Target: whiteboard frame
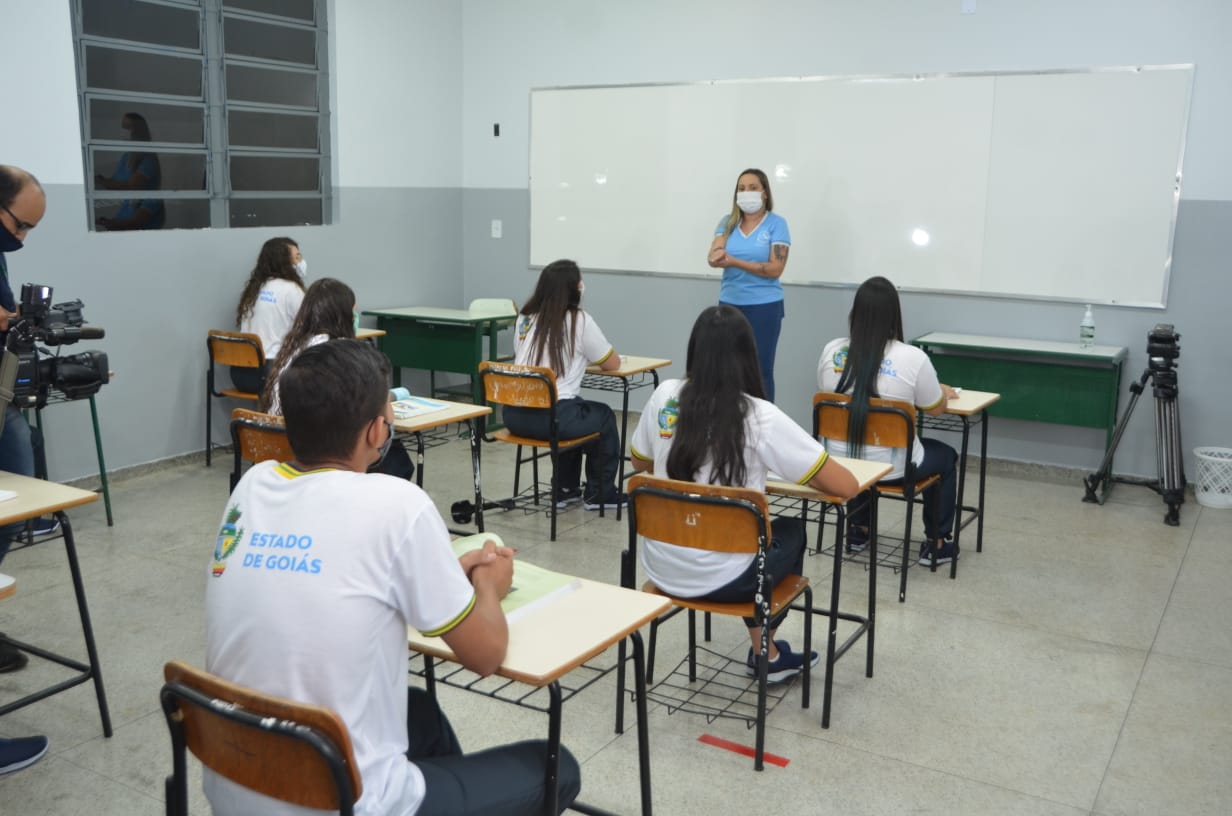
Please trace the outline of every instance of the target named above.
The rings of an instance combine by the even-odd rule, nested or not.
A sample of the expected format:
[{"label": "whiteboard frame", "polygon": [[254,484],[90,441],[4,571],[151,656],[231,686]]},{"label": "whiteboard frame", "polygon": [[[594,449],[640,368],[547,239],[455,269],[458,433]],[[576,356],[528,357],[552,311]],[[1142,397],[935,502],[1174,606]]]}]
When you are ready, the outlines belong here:
[{"label": "whiteboard frame", "polygon": [[[1015,76],[1035,76],[1189,70],[1189,79],[1185,92],[1179,147],[1161,291],[1159,302],[1135,302],[922,287],[898,287],[903,292],[969,297],[1059,303],[1090,303],[1103,306],[1165,310],[1167,305],[1183,176],[1184,158],[1190,121],[1195,67],[1193,62],[1142,65],[1100,66],[998,71],[944,72],[881,74],[784,76],[779,77],[546,86],[532,87],[527,96],[528,131],[527,152],[528,185],[527,190],[527,226],[528,268],[539,272],[544,266],[530,262],[533,187],[529,175],[533,160],[533,96],[535,92],[778,83],[820,82],[900,82],[906,80]],[[584,271],[638,277],[711,280],[701,274],[586,267]],[[782,281],[783,286],[819,288],[856,289],[861,284],[841,281]]]}]

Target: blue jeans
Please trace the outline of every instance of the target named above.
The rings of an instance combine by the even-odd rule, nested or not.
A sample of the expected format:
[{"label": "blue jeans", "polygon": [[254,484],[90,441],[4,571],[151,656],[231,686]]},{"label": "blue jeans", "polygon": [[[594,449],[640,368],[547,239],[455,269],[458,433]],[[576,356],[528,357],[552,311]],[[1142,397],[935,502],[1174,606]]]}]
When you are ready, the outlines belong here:
[{"label": "blue jeans", "polygon": [[[915,467],[914,475],[917,481],[936,474],[941,476],[940,482],[923,492],[923,514],[925,537],[929,542],[951,538],[957,498],[957,453],[953,448],[939,440],[920,437],[925,452],[922,462]],[[858,496],[846,504],[850,527],[862,527],[864,532],[850,534],[853,541],[867,540],[868,513],[871,491]],[[902,484],[902,478],[882,482],[891,485]],[[939,508],[933,510],[938,500]]]},{"label": "blue jeans", "polygon": [[[6,407],[3,430],[0,434],[0,470],[21,475],[33,477],[35,473],[35,458],[33,446],[33,433],[25,418],[19,410],[10,404]],[[20,522],[0,528],[0,562],[2,562],[10,546],[13,537],[24,529],[25,522]]]},{"label": "blue jeans", "polygon": [[743,305],[720,303],[738,309],[748,320],[753,330],[766,399],[772,403],[775,398],[774,369],[777,346],[785,313],[784,300],[769,303],[752,305]]},{"label": "blue jeans", "polygon": [[[456,816],[460,814],[503,814],[536,816],[543,812],[547,746],[545,741],[527,741],[495,747],[465,755],[449,722],[433,697],[421,689],[409,688],[407,725],[409,742],[408,759],[420,769],[425,781],[425,798],[416,814],[420,816]],[[560,808],[567,808],[580,792],[580,765],[563,744],[560,749],[558,785]]]},{"label": "blue jeans", "polygon": [[[774,586],[787,574],[802,575],[806,539],[804,522],[801,518],[779,517],[771,520],[771,542],[767,551],[766,570]],[[746,603],[753,600],[758,590],[756,559],[742,574],[725,585],[700,597],[707,600],[723,603]],[[785,610],[771,620],[768,628],[776,630],[788,614]],[[755,618],[744,618],[745,625],[751,628],[757,625]]]},{"label": "blue jeans", "polygon": [[[558,401],[556,411],[559,439],[575,438],[598,432],[600,436],[597,440],[560,454],[558,460],[557,484],[562,492],[576,490],[580,485],[582,466],[582,454],[586,455],[587,498],[611,498],[619,492],[616,480],[618,473],[620,452],[620,437],[613,410],[603,403],[573,398]],[[549,410],[505,406],[502,417],[506,426],[515,434],[534,439],[547,440],[550,436]],[[598,459],[601,452],[603,463],[600,472]]]}]

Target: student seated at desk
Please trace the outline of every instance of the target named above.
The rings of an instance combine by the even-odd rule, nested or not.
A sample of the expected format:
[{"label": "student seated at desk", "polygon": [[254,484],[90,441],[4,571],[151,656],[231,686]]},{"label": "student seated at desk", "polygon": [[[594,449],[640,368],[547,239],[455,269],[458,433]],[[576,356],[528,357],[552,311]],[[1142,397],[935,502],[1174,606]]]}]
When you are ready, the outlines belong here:
[{"label": "student seated at desk", "polygon": [[[579,306],[584,287],[578,265],[572,260],[558,260],[543,268],[532,296],[520,312],[515,331],[515,364],[550,368],[555,374],[558,399],[556,413],[560,438],[574,438],[598,432],[598,440],[559,455],[555,477],[559,486],[559,508],[583,500],[587,510],[613,509],[626,500],[616,484],[621,449],[619,433],[613,410],[604,403],[580,399],[579,390],[587,365],[594,364],[607,371],[618,369],[621,361],[595,321]],[[548,409],[505,407],[502,415],[506,426],[516,434],[535,439],[548,439],[550,434]],[[584,496],[580,485],[583,453],[586,457],[587,484]],[[603,467],[600,473],[597,458],[600,451]]]},{"label": "student seated at desk", "polygon": [[[285,336],[290,329],[305,295],[303,279],[308,267],[296,242],[287,237],[275,237],[265,242],[243,291],[236,312],[236,325],[240,332],[255,334],[260,338],[267,363],[277,358]],[[250,369],[231,367],[232,381],[237,388],[253,393],[262,393],[266,371],[254,372]]]},{"label": "student seated at desk", "polygon": [[[768,472],[844,499],[856,495],[858,482],[846,468],[829,458],[823,446],[765,398],[753,331],[745,316],[733,306],[722,305],[705,309],[695,323],[688,344],[685,380],[666,380],[654,391],[641,415],[631,443],[632,465],[636,471],[651,471],[659,477],[764,490]],[[750,602],[758,591],[754,555],[708,552],[646,539],[641,550],[641,564],[648,578],[662,590],[676,596],[732,603]],[[766,568],[774,578],[802,572],[805,542],[803,519],[774,518]],[[786,615],[785,611],[770,621],[769,681],[782,682],[802,671],[807,656],[792,651],[787,641],[773,638]],[[745,618],[752,646],[746,661],[750,676],[759,668],[753,649],[760,649],[761,630],[753,618]],[[817,651],[807,655],[811,666],[819,662]]]},{"label": "student seated at desk", "polygon": [[[850,337],[834,339],[825,346],[818,364],[818,386],[821,391],[852,394],[848,442],[828,441],[826,446],[832,453],[893,464],[894,468],[882,482],[902,481],[906,451],[862,444],[870,396],[910,402],[930,416],[944,413],[948,400],[958,396],[952,388],[939,382],[937,373],[925,351],[903,342],[902,314],[895,286],[885,277],[872,277],[858,288],[849,316]],[[941,441],[916,437],[912,456],[917,480],[936,474],[942,476],[939,483],[925,491],[922,512],[926,541],[934,543],[937,564],[948,563],[959,556],[951,539],[956,501],[956,451]],[[862,551],[868,540],[868,503],[861,498],[849,504],[848,551]],[[921,551],[920,564],[929,565],[927,549]],[[939,515],[933,508],[939,492]]]},{"label": "student seated at desk", "polygon": [[[358,309],[354,293],[347,284],[332,278],[322,278],[311,285],[270,369],[273,374],[267,380],[260,405],[262,411],[275,415],[282,415],[279,382],[282,374],[296,357],[305,349],[334,339],[354,339],[358,317]],[[416,468],[401,441],[395,440],[387,455],[375,466],[379,472],[405,479],[412,479]]]},{"label": "student seated at desk", "polygon": [[[455,558],[446,526],[429,497],[412,483],[366,472],[389,448],[393,432],[386,357],[367,344],[338,340],[310,347],[296,357],[280,378],[287,432],[295,457],[290,463],[261,462],[246,472],[227,503],[206,584],[206,669],[215,675],[261,692],[330,708],[346,723],[355,752],[363,787],[356,814],[538,814],[542,810],[547,751],[545,741],[527,741],[463,755],[448,721],[430,694],[407,686],[407,626],[442,637],[463,666],[485,677],[498,669],[506,653],[509,631],[499,602],[511,588],[513,551],[488,543],[483,548]],[[318,813],[281,804],[206,770],[203,788],[216,815]],[[580,769],[574,757],[562,747],[559,779],[561,808],[570,805],[580,789]]]}]

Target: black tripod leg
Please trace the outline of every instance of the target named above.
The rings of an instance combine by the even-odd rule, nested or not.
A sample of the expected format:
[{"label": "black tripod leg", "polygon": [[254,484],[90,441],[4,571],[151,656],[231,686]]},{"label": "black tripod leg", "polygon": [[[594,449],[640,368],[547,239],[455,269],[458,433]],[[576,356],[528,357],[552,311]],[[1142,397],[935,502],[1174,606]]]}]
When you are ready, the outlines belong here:
[{"label": "black tripod leg", "polygon": [[1112,464],[1114,455],[1134,410],[1135,405],[1152,373],[1148,367],[1139,380],[1130,386],[1131,397],[1125,411],[1115,427],[1111,443],[1097,472],[1083,480],[1086,490],[1082,502],[1102,504],[1102,489],[1110,481]]}]

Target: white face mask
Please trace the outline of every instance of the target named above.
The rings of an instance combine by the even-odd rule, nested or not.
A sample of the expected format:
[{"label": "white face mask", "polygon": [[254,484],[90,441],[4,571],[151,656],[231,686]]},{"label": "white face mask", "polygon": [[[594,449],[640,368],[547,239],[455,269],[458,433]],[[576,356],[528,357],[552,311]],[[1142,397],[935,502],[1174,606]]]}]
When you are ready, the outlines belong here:
[{"label": "white face mask", "polygon": [[294,265],[297,272],[301,278],[305,278],[308,266],[305,259],[302,259]]},{"label": "white face mask", "polygon": [[584,281],[583,283],[579,283],[578,289],[579,295],[580,297],[585,291],[585,286]]},{"label": "white face mask", "polygon": [[740,191],[736,193],[736,202],[738,207],[746,214],[754,214],[763,208],[764,204],[761,191]]}]

